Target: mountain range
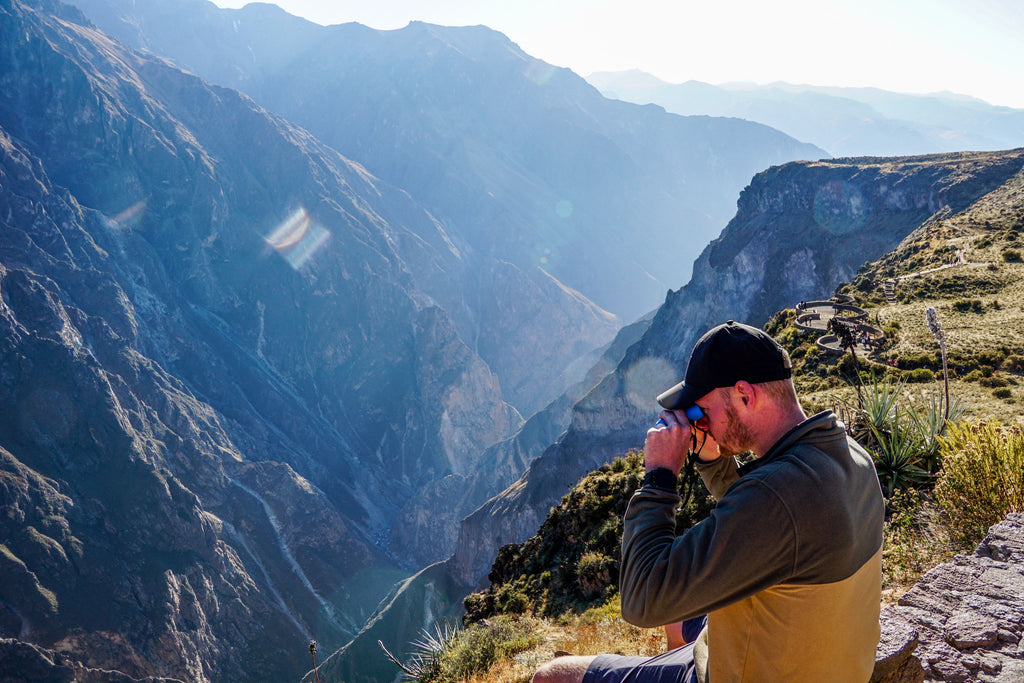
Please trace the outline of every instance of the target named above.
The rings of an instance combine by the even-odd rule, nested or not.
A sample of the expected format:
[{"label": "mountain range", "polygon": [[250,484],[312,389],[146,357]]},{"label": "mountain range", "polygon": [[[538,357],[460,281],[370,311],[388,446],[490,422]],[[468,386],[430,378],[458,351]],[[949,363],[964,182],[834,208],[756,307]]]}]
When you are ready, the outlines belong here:
[{"label": "mountain range", "polygon": [[[582,349],[593,349],[610,340],[609,327],[575,345],[537,344],[554,329],[576,328],[575,319],[562,320],[563,305],[528,316],[506,314],[520,306],[513,278],[555,300],[579,294],[627,324],[655,309],[667,290],[686,280],[693,259],[733,213],[736,195],[755,172],[780,161],[820,158],[828,154],[762,125],[717,118],[672,116],[657,108],[642,108],[606,99],[578,75],[531,57],[504,36],[483,26],[452,28],[414,22],[399,31],[377,31],[355,23],[324,27],[287,14],[273,5],[251,4],[240,10],[223,10],[204,0],[77,0],[77,4],[105,32],[127,45],[161,56],[209,81],[244,92],[263,107],[301,126],[381,179],[410,194],[437,219],[460,254],[459,269],[421,274],[417,283],[450,313],[462,336],[501,377],[507,399],[526,416],[540,409],[580,375],[552,382]],[[567,291],[560,297],[552,291],[551,276]],[[552,356],[537,358],[536,351],[546,345]]]},{"label": "mountain range", "polygon": [[[74,7],[51,0],[0,0],[0,514],[0,669],[22,677],[82,679],[289,680],[308,670],[310,639],[330,653],[375,622],[412,584],[394,583],[454,551],[460,519],[512,482],[568,426],[573,407],[650,324],[652,310],[756,170],[791,159],[820,156],[823,152],[756,123],[683,117],[603,98],[580,78],[532,59],[494,31],[417,25],[389,34],[356,26],[320,28],[261,5],[230,12],[204,2],[133,3],[133,8],[171,13],[139,27],[193,25],[192,52],[242,77],[226,84],[164,56],[118,43]],[[208,13],[269,42],[203,41]],[[348,72],[350,80],[316,84],[316,64],[328,75]],[[249,95],[237,90],[246,80],[263,83]]]},{"label": "mountain range", "polygon": [[1024,144],[1024,110],[992,105],[977,99],[949,93],[919,95],[891,92],[875,88],[832,87],[776,83],[761,85],[738,83],[715,85],[694,81],[677,84],[667,83],[641,70],[618,72],[598,72],[586,78],[605,95],[640,104],[655,103],[676,114],[736,117],[762,123],[825,149],[833,156],[896,156],[972,150],[979,151],[1015,148]]}]

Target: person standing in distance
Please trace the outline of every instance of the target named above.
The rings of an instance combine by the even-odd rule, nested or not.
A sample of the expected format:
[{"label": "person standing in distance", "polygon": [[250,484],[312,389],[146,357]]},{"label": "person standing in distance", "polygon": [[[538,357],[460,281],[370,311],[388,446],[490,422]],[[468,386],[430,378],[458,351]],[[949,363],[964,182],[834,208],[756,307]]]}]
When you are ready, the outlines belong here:
[{"label": "person standing in distance", "polygon": [[[731,320],[708,331],[695,343],[683,381],[657,397],[664,410],[645,438],[645,484],[633,495],[624,517],[620,587],[623,619],[642,627],[656,627],[707,614],[707,624],[695,641],[654,658],[609,655],[558,658],[538,669],[534,683],[712,682],[867,682],[872,674],[880,631],[881,559],[884,504],[872,457],[850,437],[831,410],[807,418],[797,398],[788,355],[767,333]],[[677,537],[673,515],[680,502],[676,479],[697,442],[696,469],[718,503],[708,518]],[[754,459],[740,467],[735,454],[752,451]]]}]

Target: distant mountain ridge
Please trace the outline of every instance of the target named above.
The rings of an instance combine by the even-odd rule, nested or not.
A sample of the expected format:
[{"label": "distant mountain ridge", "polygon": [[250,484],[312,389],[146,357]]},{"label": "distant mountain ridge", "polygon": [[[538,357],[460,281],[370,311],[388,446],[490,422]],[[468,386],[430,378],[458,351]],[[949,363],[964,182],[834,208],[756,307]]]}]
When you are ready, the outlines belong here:
[{"label": "distant mountain ridge", "polygon": [[634,71],[592,73],[586,78],[607,96],[641,104],[655,103],[674,113],[689,115],[731,116],[769,125],[797,138],[820,146],[835,156],[899,156],[960,151],[982,151],[1014,148],[1024,144],[1024,110],[991,105],[976,99],[949,93],[914,95],[890,92],[875,88],[832,87],[775,83],[760,86],[741,83],[713,85],[696,81],[670,84],[644,72]]},{"label": "distant mountain ridge", "polygon": [[[759,125],[704,118],[682,118],[605,99],[576,74],[530,57],[506,37],[483,26],[454,28],[414,22],[399,31],[377,31],[354,23],[321,27],[266,5],[250,5],[240,10],[221,10],[206,2],[81,0],[77,3],[101,28],[128,45],[146,48],[215,83],[243,90],[263,106],[308,129],[320,139],[426,205],[459,245],[504,259],[524,271],[537,265],[627,323],[650,311],[668,289],[686,278],[691,260],[731,214],[735,196],[753,173],[771,164],[798,158],[821,158],[822,150],[797,142]],[[491,363],[500,353],[482,347],[481,355]],[[480,327],[478,319],[460,323],[460,329]],[[459,294],[436,295],[445,305]],[[616,272],[614,282],[599,274]]]}]

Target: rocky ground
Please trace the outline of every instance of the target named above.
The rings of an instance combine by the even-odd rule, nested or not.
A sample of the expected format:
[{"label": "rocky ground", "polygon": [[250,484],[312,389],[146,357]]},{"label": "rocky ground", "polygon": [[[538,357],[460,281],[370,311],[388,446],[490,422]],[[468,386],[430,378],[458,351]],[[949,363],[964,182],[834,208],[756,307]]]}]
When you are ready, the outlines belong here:
[{"label": "rocky ground", "polygon": [[991,528],[988,535],[971,556],[961,556],[930,571],[892,607],[884,609],[882,616],[882,635],[873,683],[905,683],[925,681],[960,683],[971,681],[1010,683],[1024,680],[1024,648],[1021,638],[1024,627],[1024,514],[1016,513]]}]

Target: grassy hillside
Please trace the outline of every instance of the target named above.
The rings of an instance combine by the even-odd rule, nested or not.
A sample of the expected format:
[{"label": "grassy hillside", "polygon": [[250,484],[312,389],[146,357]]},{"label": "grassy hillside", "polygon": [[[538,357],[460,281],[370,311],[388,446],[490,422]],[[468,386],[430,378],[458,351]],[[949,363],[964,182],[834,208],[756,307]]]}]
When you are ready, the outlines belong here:
[{"label": "grassy hillside", "polygon": [[[927,223],[907,237],[895,250],[876,262],[864,265],[850,285],[841,286],[837,292],[853,296],[869,312],[868,323],[886,331],[888,339],[881,353],[867,359],[866,369],[913,381],[912,371],[921,368],[934,372],[937,380],[914,385],[918,394],[937,389],[941,383],[942,360],[939,345],[925,323],[925,308],[934,307],[945,333],[951,395],[960,399],[968,417],[994,418],[1004,423],[1024,424],[1021,407],[1024,397],[1024,255],[1024,172],[962,212]],[[824,403],[830,398],[816,378],[828,373],[819,366],[798,372],[798,387]],[[896,279],[895,304],[887,301],[882,288],[886,278]],[[949,265],[959,255],[961,265]]]},{"label": "grassy hillside", "polygon": [[[887,388],[896,393],[904,413],[941,415],[945,408],[941,347],[926,323],[925,309],[933,306],[944,331],[951,402],[963,425],[999,423],[1024,427],[1024,211],[1024,172],[961,212],[940,214],[912,233],[891,253],[860,268],[852,282],[840,286],[836,293],[851,296],[868,312],[867,323],[886,332],[885,342],[870,356],[828,352],[815,345],[819,334],[795,327],[796,310],[781,310],[765,327],[791,352],[799,392],[809,412],[832,407],[847,419],[849,428],[878,456],[880,476],[888,472],[882,440],[898,430],[871,434],[863,415],[864,399]],[[425,680],[528,681],[535,667],[561,650],[579,654],[606,652],[653,655],[664,647],[660,630],[641,630],[625,624],[617,614],[618,542],[625,503],[642,478],[642,455],[634,452],[584,477],[551,513],[537,535],[522,544],[504,547],[495,561],[489,588],[466,599],[468,629],[436,644],[424,643],[423,656],[434,665],[422,676]],[[965,525],[935,501],[934,485],[959,455],[932,442],[918,441],[914,465],[925,474],[916,478],[882,477],[893,485],[887,499],[884,562],[885,600],[894,600],[929,568],[978,542],[985,524]],[[684,506],[677,521],[683,529],[706,515],[710,501],[702,488]],[[1024,458],[1024,439],[1019,432],[996,432],[996,441],[1017,444],[1017,458]],[[966,507],[986,504],[968,490]],[[1000,500],[1014,498],[1001,490],[983,492]],[[864,393],[858,404],[855,376],[858,369]],[[887,298],[884,281],[897,280]],[[967,440],[975,427],[966,426],[962,433]]]}]

